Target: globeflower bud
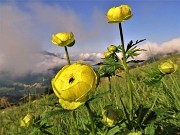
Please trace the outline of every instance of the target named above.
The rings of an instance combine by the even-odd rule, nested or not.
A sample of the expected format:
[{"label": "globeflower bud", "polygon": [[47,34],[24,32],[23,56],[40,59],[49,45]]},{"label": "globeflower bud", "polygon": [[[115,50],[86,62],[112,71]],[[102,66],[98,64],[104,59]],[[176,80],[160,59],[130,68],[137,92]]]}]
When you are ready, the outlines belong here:
[{"label": "globeflower bud", "polygon": [[22,119],[20,119],[20,126],[24,127],[28,127],[32,124],[34,120],[34,116],[30,114],[28,114]]},{"label": "globeflower bud", "polygon": [[116,52],[117,51],[117,47],[115,45],[111,45],[106,49],[109,51]]},{"label": "globeflower bud", "polygon": [[74,36],[72,32],[68,33],[64,32],[59,32],[61,33],[53,34],[52,35],[52,43],[57,45],[60,46],[66,46],[70,47],[74,45],[75,43],[75,41]]},{"label": "globeflower bud", "polygon": [[80,62],[76,62],[75,64],[69,65],[64,66],[51,81],[54,92],[59,99],[59,101],[61,105],[64,109],[71,110],[73,110],[77,108],[81,105],[85,103],[88,99],[89,94],[93,92],[95,89],[98,82],[98,78],[96,73],[95,72],[88,64]]},{"label": "globeflower bud", "polygon": [[158,66],[159,70],[164,74],[169,74],[173,73],[177,70],[178,66],[178,65],[173,63],[171,60],[168,60],[162,63]]},{"label": "globeflower bud", "polygon": [[133,15],[132,13],[131,15],[131,8],[127,5],[121,5],[117,7],[113,7],[109,9],[106,16],[109,21],[108,23],[120,23],[131,18]]},{"label": "globeflower bud", "polygon": [[108,51],[104,53],[104,57],[107,58],[111,57],[114,52],[112,51]]},{"label": "globeflower bud", "polygon": [[109,127],[113,127],[114,126],[123,119],[123,114],[122,110],[118,109],[114,109],[114,108],[110,106],[106,106],[106,108],[105,106],[102,112],[103,117],[102,122],[104,124]]}]

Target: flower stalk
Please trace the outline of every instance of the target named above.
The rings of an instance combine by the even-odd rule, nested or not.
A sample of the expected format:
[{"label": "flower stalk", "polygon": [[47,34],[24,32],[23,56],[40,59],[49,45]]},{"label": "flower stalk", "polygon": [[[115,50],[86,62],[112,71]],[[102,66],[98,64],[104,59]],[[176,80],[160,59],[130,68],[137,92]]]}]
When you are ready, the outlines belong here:
[{"label": "flower stalk", "polygon": [[121,23],[119,23],[119,28],[121,41],[122,53],[123,57],[122,64],[126,74],[126,78],[127,84],[128,89],[130,98],[129,102],[130,114],[130,120],[132,120],[133,116],[133,101],[132,88],[132,84],[131,82],[129,70],[127,65],[126,50],[125,52],[124,41],[123,32]]},{"label": "flower stalk", "polygon": [[109,75],[108,78],[108,82],[109,80],[108,89],[110,92],[111,94],[111,80]]},{"label": "flower stalk", "polygon": [[88,102],[86,102],[85,105],[88,111],[89,116],[91,124],[91,129],[92,127],[91,131],[92,129],[91,133],[92,131],[92,135],[95,135],[95,126],[93,116],[92,110],[91,110]]},{"label": "flower stalk", "polygon": [[67,61],[69,66],[71,64],[70,61],[69,54],[68,53],[67,46],[64,46],[66,55]]}]

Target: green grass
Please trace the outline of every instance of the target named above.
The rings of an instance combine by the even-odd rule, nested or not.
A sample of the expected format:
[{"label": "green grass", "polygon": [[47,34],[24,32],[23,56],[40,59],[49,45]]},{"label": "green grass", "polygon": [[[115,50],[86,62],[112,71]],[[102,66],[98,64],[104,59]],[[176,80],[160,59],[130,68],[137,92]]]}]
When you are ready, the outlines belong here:
[{"label": "green grass", "polygon": [[[177,97],[176,101],[171,101],[167,94],[162,86],[157,88],[155,87],[148,87],[144,85],[143,81],[147,75],[141,70],[150,71],[154,68],[157,68],[157,65],[161,62],[165,60],[163,58],[162,60],[154,62],[150,64],[146,64],[145,66],[141,66],[130,70],[132,77],[133,86],[134,90],[133,92],[134,96],[134,104],[136,109],[141,104],[146,107],[150,107],[156,98],[158,98],[154,108],[154,110],[160,110],[158,111],[165,110],[172,111],[174,120],[169,121],[170,124],[164,127],[169,128],[168,133],[163,129],[159,129],[162,133],[171,135],[172,133],[177,132],[176,130],[180,129],[180,123],[177,122],[180,121],[180,112],[174,113],[175,109],[180,109],[180,102],[178,98],[180,99],[180,88],[179,90],[180,84],[179,80],[180,78],[180,69],[178,69],[174,74],[165,76],[162,80],[167,88],[172,91],[170,92]],[[51,95],[44,95],[41,99],[18,106],[14,106],[1,110],[0,111],[0,135],[28,135],[33,129],[32,127],[28,128],[20,127],[19,123],[19,119],[24,116],[29,112],[36,116],[39,115],[43,115],[45,112],[59,109],[55,105],[58,101],[57,97],[53,94]],[[120,72],[121,77],[111,77],[111,92],[103,96],[103,98],[96,99],[90,102],[90,106],[94,112],[100,115],[103,107],[107,105],[113,105],[121,109],[123,109],[120,99],[121,97],[126,106],[128,106],[128,94],[127,89],[125,84],[124,73]],[[54,127],[47,130],[56,135],[67,135],[71,134],[73,135],[75,131],[74,127],[74,123],[70,112],[62,112],[61,114],[53,116],[43,120]],[[78,127],[86,128],[84,124],[88,119],[87,115],[88,115],[86,107],[82,106],[76,110]],[[100,83],[95,92],[95,95],[109,91],[109,83],[107,78],[101,78]],[[180,67],[180,55],[176,55],[170,58],[170,59],[174,61]],[[161,125],[159,122],[160,127],[163,126],[164,120]]]}]

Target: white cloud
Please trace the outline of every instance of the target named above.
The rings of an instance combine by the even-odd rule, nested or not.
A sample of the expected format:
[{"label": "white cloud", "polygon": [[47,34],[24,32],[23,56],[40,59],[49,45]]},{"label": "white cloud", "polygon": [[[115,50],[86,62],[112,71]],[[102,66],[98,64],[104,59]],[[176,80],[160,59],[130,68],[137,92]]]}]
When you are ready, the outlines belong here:
[{"label": "white cloud", "polygon": [[[71,31],[75,34],[76,43],[73,47],[74,52],[85,51],[89,52],[93,52],[93,49],[96,50],[95,48],[102,48],[102,40],[105,38],[100,36],[103,33],[106,23],[99,23],[102,19],[102,12],[98,11],[92,15],[92,23],[95,26],[86,27],[85,21],[81,20],[77,14],[72,9],[63,7],[58,5],[48,5],[43,3],[37,2],[31,2],[24,3],[20,6],[24,6],[24,9],[21,9],[17,3],[14,1],[0,4],[0,36],[1,40],[0,53],[0,72],[9,72],[13,76],[19,76],[23,75],[27,73],[45,71],[50,67],[56,64],[65,64],[65,62],[59,63],[57,57],[52,60],[44,58],[40,53],[43,49],[50,48],[56,50],[60,48],[53,45],[51,47],[51,34],[56,33],[60,31]],[[90,54],[91,58],[85,59],[88,61],[92,61],[93,54]],[[72,61],[76,61],[76,57],[72,57]]]},{"label": "white cloud", "polygon": [[[59,67],[60,68],[65,65],[67,65],[67,62],[65,54],[64,56],[63,54],[60,58],[60,55],[54,56],[56,55],[52,55],[45,54],[41,55],[41,56],[43,60],[44,61],[42,61],[36,65],[33,71],[31,72],[34,73],[47,73],[49,69],[51,69],[55,67]],[[78,62],[78,61],[85,62],[91,65],[97,64],[97,63],[101,61],[101,58],[103,58],[103,54],[101,53],[82,53],[78,55],[71,55],[70,57],[71,63]]]},{"label": "white cloud", "polygon": [[103,58],[104,57],[102,53],[81,53],[80,56],[80,58],[84,59],[93,58],[93,57],[98,58]]},{"label": "white cloud", "polygon": [[25,73],[29,72],[35,67],[34,63],[37,63],[41,60],[38,58],[38,54],[42,47],[41,44],[43,43],[38,39],[42,37],[37,37],[36,33],[33,34],[34,30],[34,25],[32,21],[31,22],[31,17],[27,15],[21,11],[16,7],[10,4],[8,5],[4,4],[0,5],[0,18],[1,16],[0,23],[0,42],[1,40],[0,51],[1,56],[0,59],[0,71],[9,72],[13,75],[21,75]]},{"label": "white cloud", "polygon": [[165,55],[164,54],[172,53],[177,52],[175,53],[180,53],[180,38],[177,38],[173,39],[169,41],[159,44],[154,42],[147,42],[141,46],[139,47],[148,51],[145,51],[141,52],[141,54],[136,58],[139,59],[145,59],[145,60],[152,56],[159,54]]}]

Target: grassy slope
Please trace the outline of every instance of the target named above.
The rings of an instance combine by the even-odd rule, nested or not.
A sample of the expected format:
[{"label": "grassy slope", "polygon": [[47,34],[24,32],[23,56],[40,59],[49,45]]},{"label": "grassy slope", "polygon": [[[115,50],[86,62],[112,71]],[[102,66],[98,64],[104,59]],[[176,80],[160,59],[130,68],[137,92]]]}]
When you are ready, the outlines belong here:
[{"label": "grassy slope", "polygon": [[[19,126],[19,119],[24,116],[29,112],[35,115],[43,114],[43,112],[52,110],[54,105],[58,100],[53,93],[51,96],[47,95],[40,99],[20,106],[16,106],[4,109],[5,110],[0,110],[0,135],[28,135],[31,130],[33,129],[29,128],[23,128]],[[107,95],[105,95],[105,98],[98,100],[92,101],[91,108],[100,114],[102,109],[105,105],[112,104],[119,106],[119,108],[122,108],[121,103],[120,105],[119,97],[123,97],[122,98],[125,102],[127,106],[127,100],[128,98],[126,97],[127,93],[124,83],[125,83],[123,78],[113,77],[111,78],[112,88],[112,93]],[[65,113],[67,114],[61,114],[58,116],[54,116],[49,119],[48,118],[48,123],[55,125],[49,130],[53,133],[57,135],[58,134],[66,134],[73,133],[73,129],[71,125],[73,125],[70,113]],[[145,102],[145,106],[150,106],[153,101],[155,97],[153,96],[160,93],[157,92],[159,91],[153,91],[142,86],[141,82],[143,79],[142,77],[139,82],[134,81],[133,85],[136,90],[134,92],[135,96],[134,101],[135,106]],[[133,74],[133,78],[137,79],[137,76],[142,75],[141,70],[141,69],[146,70],[151,70],[151,67],[157,67],[158,63],[159,63],[164,60],[164,59],[159,61],[136,68],[131,70],[131,74]],[[97,89],[96,94],[100,92],[104,92],[108,90],[108,82],[107,78],[102,78],[100,84]],[[85,119],[87,114],[86,108],[83,106],[77,110],[78,118],[79,116],[78,123],[78,124],[82,126],[81,121],[83,116]],[[172,59],[172,60],[180,66],[180,55],[176,55],[170,58]],[[158,95],[161,97],[159,101],[159,105],[165,105],[166,100],[163,94],[161,95],[162,94]],[[176,80],[179,80],[180,74],[180,69],[178,69],[178,70],[173,76],[175,80],[179,83],[178,86],[180,86],[180,83]],[[171,86],[171,82],[169,78],[165,78],[164,80],[167,84]],[[165,106],[169,108],[169,105]],[[162,102],[160,101],[162,98]],[[53,106],[48,106],[51,105]]]}]

